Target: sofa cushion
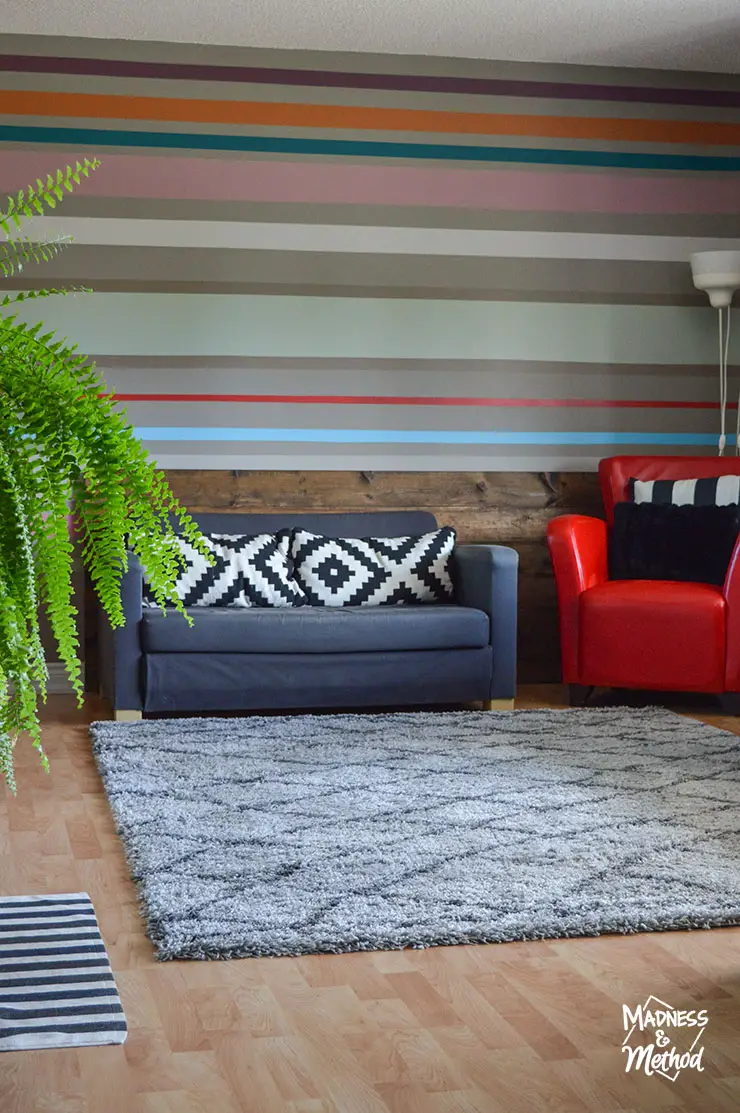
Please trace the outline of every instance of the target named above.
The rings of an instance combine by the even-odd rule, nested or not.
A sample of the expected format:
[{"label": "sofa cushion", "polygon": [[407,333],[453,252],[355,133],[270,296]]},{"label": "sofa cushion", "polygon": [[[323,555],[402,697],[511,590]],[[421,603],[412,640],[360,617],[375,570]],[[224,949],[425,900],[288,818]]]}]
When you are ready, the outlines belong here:
[{"label": "sofa cushion", "polygon": [[243,653],[327,653],[477,648],[490,644],[490,620],[481,610],[453,605],[408,604],[390,608],[345,607],[341,608],[253,609],[201,608],[190,610],[195,624],[190,628],[178,612],[144,611],[142,618],[142,647],[148,653],[198,652]]},{"label": "sofa cushion", "polygon": [[[212,563],[181,534],[174,539],[183,562],[175,586],[177,596],[186,607],[290,607],[301,606],[307,603],[304,593],[292,577],[288,554],[290,531],[284,530],[274,534],[243,535],[203,533],[203,541],[211,556]],[[143,603],[147,608],[160,606],[145,573],[143,587]]]},{"label": "sofa cushion", "polygon": [[323,607],[366,606],[445,602],[453,595],[448,565],[455,543],[455,529],[444,527],[433,532],[417,536],[348,538],[332,538],[296,528],[291,535],[290,552],[296,578],[311,605]]}]

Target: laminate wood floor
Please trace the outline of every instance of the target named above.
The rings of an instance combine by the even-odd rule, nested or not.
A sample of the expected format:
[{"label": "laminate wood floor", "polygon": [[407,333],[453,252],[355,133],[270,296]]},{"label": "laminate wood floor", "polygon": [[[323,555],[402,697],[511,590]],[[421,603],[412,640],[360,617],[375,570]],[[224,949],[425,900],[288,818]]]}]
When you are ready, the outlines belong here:
[{"label": "laminate wood floor", "polygon": [[[54,697],[46,713],[45,742],[53,766],[50,777],[42,773],[29,746],[18,746],[19,793],[16,799],[0,789],[0,892],[10,895],[87,890],[95,903],[131,1030],[124,1046],[0,1054],[0,1113],[466,1113],[604,1113],[608,1111],[736,1113],[740,1110],[740,929],[731,929],[327,956],[156,964],[137,911],[136,896],[90,752],[85,723],[105,713],[93,703],[81,714],[66,697]],[[634,1006],[652,994],[679,1009],[709,1009],[703,1072],[684,1071],[676,1081],[624,1071],[622,1002]],[[560,706],[563,691],[554,687],[523,690],[519,706]],[[740,721],[724,719],[697,705],[689,713],[740,733]]]}]

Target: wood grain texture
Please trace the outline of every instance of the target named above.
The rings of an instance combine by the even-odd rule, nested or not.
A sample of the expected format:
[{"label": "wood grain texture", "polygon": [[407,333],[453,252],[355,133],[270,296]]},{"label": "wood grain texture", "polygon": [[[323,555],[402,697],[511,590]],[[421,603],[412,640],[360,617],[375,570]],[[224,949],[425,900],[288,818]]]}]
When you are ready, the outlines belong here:
[{"label": "wood grain texture", "polygon": [[548,521],[561,513],[603,514],[596,475],[589,473],[329,472],[169,470],[166,475],[179,500],[191,511],[263,512],[318,511],[337,512],[422,509],[432,511],[440,523],[456,528],[459,542],[499,543],[513,546],[520,554],[520,600],[519,669],[521,682],[554,682],[560,678],[560,660],[557,601],[545,536]]},{"label": "wood grain texture", "polygon": [[[730,929],[337,955],[228,961],[156,963],[137,910],[136,894],[90,752],[86,723],[106,710],[92,701],[81,714],[67,697],[55,696],[45,716],[44,741],[51,760],[51,776],[43,774],[29,746],[17,747],[19,798],[0,790],[0,892],[11,895],[87,890],[94,901],[128,1019],[130,1034],[124,1046],[4,1054],[0,1059],[0,1109],[5,1113],[603,1113],[734,1113],[740,1105],[740,930]],[[708,1008],[704,1073],[682,1074],[676,1082],[623,1071],[621,1006],[641,1002],[651,993],[683,1009]],[[545,686],[519,689],[518,706],[564,706],[563,689]],[[693,700],[692,715],[740,733],[740,724]]]}]

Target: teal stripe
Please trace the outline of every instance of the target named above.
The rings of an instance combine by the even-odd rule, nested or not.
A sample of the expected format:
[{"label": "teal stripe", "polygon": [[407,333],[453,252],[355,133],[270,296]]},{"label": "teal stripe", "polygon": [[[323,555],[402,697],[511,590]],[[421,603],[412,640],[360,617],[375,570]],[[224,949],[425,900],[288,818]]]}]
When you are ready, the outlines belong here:
[{"label": "teal stripe", "polygon": [[540,149],[354,140],[333,140],[237,135],[168,133],[106,129],[1,125],[0,141],[29,144],[63,144],[98,147],[102,146],[314,155],[527,164],[686,171],[740,171],[740,157],[610,151]]},{"label": "teal stripe", "polygon": [[[714,446],[718,443],[716,434],[670,433],[556,432],[412,430],[364,429],[236,428],[212,427],[166,427],[137,427],[137,435],[144,441],[273,442],[354,444],[387,444],[524,445],[656,445]],[[734,444],[735,437],[728,437],[728,444]]]},{"label": "teal stripe", "polygon": [[[606,365],[600,376],[617,375],[607,365],[620,364],[713,366],[717,360],[716,312],[709,307],[672,307],[371,298],[355,299],[269,295],[92,293],[25,303],[18,314],[27,321],[43,321],[46,326],[74,339],[82,350],[103,356],[263,357],[345,359],[359,358],[535,361],[546,367],[562,362]],[[733,329],[731,363],[740,362],[740,329]]]}]

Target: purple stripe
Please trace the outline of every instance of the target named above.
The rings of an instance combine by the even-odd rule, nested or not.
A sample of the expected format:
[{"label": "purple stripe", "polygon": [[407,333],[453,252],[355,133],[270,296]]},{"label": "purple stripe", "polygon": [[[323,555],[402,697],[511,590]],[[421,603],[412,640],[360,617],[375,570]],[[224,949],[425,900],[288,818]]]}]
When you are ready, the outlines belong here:
[{"label": "purple stripe", "polygon": [[484,78],[308,70],[87,58],[16,55],[0,55],[0,70],[7,72],[47,73],[175,80],[194,80],[293,86],[347,88],[516,97],[701,106],[708,107],[740,107],[740,90],[704,90]]}]

